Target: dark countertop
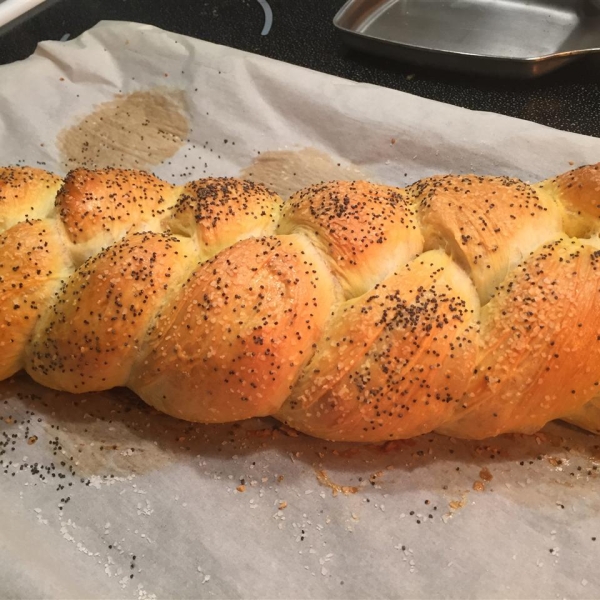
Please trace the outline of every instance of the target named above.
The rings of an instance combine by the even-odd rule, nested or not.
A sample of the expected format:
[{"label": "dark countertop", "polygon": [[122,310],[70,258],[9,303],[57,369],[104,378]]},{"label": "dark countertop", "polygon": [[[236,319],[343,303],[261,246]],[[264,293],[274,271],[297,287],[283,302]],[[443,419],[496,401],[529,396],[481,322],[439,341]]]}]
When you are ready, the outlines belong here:
[{"label": "dark countertop", "polygon": [[175,32],[226,45],[346,78],[402,90],[417,95],[472,109],[492,111],[537,122],[569,131],[600,137],[600,56],[590,57],[538,80],[518,81],[488,79],[420,68],[411,65],[384,60],[349,50],[342,44],[332,24],[332,19],[345,0],[269,0],[274,14],[273,28],[268,36],[260,36],[265,16],[257,0],[48,0],[45,4],[12,24],[0,30],[0,64],[25,58],[33,52],[38,42],[47,39],[59,40],[66,32],[73,38],[102,20],[123,20],[147,23]]}]

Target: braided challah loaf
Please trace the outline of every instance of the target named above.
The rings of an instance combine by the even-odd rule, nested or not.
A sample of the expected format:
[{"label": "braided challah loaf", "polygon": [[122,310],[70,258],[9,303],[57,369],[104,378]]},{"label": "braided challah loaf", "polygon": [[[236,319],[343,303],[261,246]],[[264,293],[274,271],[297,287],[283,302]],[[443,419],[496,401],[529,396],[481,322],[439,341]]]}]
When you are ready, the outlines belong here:
[{"label": "braided challah loaf", "polygon": [[302,190],[285,203],[261,185],[234,179],[207,179],[176,187],[146,173],[113,169],[73,171],[64,179],[31,167],[0,169],[0,380],[24,369],[37,381],[52,388],[78,393],[127,386],[155,408],[188,421],[221,422],[271,415],[306,433],[333,440],[378,441],[414,436],[434,430],[462,438],[482,438],[506,432],[532,432],[558,417],[600,433],[600,166],[584,167],[533,186],[507,177],[439,176],[420,181],[404,190],[363,182],[332,182]]}]

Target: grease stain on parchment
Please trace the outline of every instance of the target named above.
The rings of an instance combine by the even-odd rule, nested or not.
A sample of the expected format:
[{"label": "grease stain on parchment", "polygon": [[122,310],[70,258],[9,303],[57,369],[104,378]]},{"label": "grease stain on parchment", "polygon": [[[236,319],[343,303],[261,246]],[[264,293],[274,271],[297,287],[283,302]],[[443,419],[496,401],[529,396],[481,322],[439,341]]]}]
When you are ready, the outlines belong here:
[{"label": "grease stain on parchment", "polygon": [[100,104],[91,113],[60,133],[57,139],[57,144],[66,168],[71,169],[78,167],[95,168],[114,167],[144,169],[158,165],[175,154],[184,144],[190,130],[184,91],[172,88],[156,88],[151,90],[139,91],[124,95],[117,95],[113,100]]},{"label": "grease stain on parchment", "polygon": [[355,180],[368,179],[368,176],[354,165],[344,165],[336,161],[326,153],[311,147],[294,150],[281,150],[264,152],[257,156],[250,165],[241,171],[240,176],[257,183],[262,183],[285,199],[289,198],[292,194],[301,189],[318,183],[336,180]]}]

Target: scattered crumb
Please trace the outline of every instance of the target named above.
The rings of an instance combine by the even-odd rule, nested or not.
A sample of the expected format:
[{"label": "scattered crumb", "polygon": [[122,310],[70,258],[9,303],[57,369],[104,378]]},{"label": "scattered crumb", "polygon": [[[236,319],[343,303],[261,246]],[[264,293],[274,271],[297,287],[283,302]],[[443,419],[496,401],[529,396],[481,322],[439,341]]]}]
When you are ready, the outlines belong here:
[{"label": "scattered crumb", "polygon": [[339,485],[335,483],[330,480],[327,474],[324,470],[316,470],[316,476],[319,483],[324,486],[328,487],[332,489],[332,493],[335,497],[340,492],[345,495],[356,494],[360,489],[356,486],[345,486]]},{"label": "scattered crumb", "polygon": [[480,470],[479,475],[480,479],[486,482],[492,481],[493,477],[493,476],[487,467],[485,467]]}]

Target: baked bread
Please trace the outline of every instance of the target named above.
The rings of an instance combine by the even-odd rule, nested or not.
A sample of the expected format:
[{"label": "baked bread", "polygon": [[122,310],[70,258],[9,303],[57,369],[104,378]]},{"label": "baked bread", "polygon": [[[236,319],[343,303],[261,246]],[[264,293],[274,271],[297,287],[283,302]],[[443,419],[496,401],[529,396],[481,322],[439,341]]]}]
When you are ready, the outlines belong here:
[{"label": "baked bread", "polygon": [[361,181],[323,183],[300,191],[286,202],[259,184],[233,179],[205,179],[176,187],[144,172],[111,169],[71,171],[64,179],[38,169],[14,167],[0,169],[0,381],[23,369],[42,385],[79,394],[125,385],[158,410],[189,421],[224,422],[270,415],[299,430],[325,439],[377,442],[437,431],[462,438],[483,438],[507,432],[534,432],[552,419],[563,419],[600,433],[600,165],[586,166],[532,186],[513,178],[451,175],[428,178],[402,190]]}]

